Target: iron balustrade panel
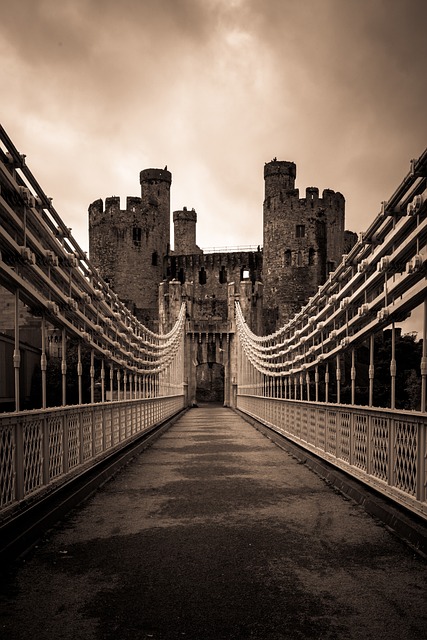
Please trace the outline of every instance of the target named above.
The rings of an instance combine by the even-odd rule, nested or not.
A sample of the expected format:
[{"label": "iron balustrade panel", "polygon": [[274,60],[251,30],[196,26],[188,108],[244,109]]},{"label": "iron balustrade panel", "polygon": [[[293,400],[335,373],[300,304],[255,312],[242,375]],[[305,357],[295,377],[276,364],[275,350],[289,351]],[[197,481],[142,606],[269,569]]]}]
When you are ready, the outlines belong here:
[{"label": "iron balustrade panel", "polygon": [[318,422],[318,411],[316,407],[309,407],[309,418],[308,431],[308,435],[307,439],[308,443],[314,446],[316,445],[316,433],[317,431],[316,426]]},{"label": "iron balustrade panel", "polygon": [[337,417],[338,411],[334,410],[328,410],[326,416],[327,416],[326,433],[326,444],[325,451],[333,455],[337,456]]},{"label": "iron balustrade panel", "polygon": [[316,447],[322,450],[325,450],[325,444],[326,424],[326,420],[327,412],[325,408],[319,406],[318,411],[317,431],[316,438],[317,443]]},{"label": "iron balustrade panel", "polygon": [[114,404],[112,407],[112,446],[117,445],[120,441],[120,405]]},{"label": "iron balustrade panel", "polygon": [[66,465],[68,470],[71,470],[78,466],[81,461],[81,450],[82,442],[80,436],[80,414],[74,410],[74,411],[69,412],[65,415],[66,423],[67,445],[66,458]]},{"label": "iron balustrade panel", "polygon": [[[427,446],[427,415],[408,412],[366,407],[318,403],[237,394],[237,408],[303,447],[341,469],[422,517],[427,518],[426,488],[427,480],[426,458]],[[268,416],[276,416],[277,424],[272,424]]]},{"label": "iron balustrade panel", "polygon": [[368,449],[367,445],[368,441],[368,415],[364,413],[356,412],[353,415],[353,465],[362,471],[367,471]]},{"label": "iron balustrade panel", "polygon": [[64,441],[63,416],[59,413],[54,412],[45,417],[45,422],[47,423],[48,435],[49,476],[49,480],[52,480],[62,475],[64,471]]},{"label": "iron balustrade panel", "polygon": [[371,418],[371,474],[380,479],[387,482],[389,471],[389,454],[388,456],[389,446],[390,422],[388,417],[373,415]]},{"label": "iron balustrade panel", "polygon": [[300,416],[301,426],[301,434],[300,436],[302,440],[308,442],[308,408],[306,405],[302,405],[301,408]]},{"label": "iron balustrade panel", "polygon": [[108,450],[113,444],[113,421],[112,417],[113,413],[113,407],[109,404],[104,410],[104,448]]},{"label": "iron balustrade panel", "polygon": [[400,489],[406,493],[415,496],[417,487],[417,458],[419,426],[415,421],[409,420],[395,420],[395,435],[393,444],[394,460],[394,466],[393,470],[394,476],[394,484]]},{"label": "iron balustrade panel", "polygon": [[103,424],[105,424],[104,418],[105,414],[105,410],[104,407],[95,407],[94,410],[94,454],[95,456],[100,453],[103,449]]},{"label": "iron balustrade panel", "polygon": [[346,462],[350,464],[351,460],[351,421],[352,415],[350,412],[342,411],[339,414],[339,427],[338,431],[339,437],[338,447],[339,457]]},{"label": "iron balustrade panel", "polygon": [[125,412],[125,439],[129,438],[132,434],[132,405],[126,405]]},{"label": "iron balustrade panel", "polygon": [[15,482],[16,474],[15,454],[16,446],[15,430],[13,422],[4,425],[0,433],[0,508],[7,506],[16,500],[16,486]]},{"label": "iron balustrade panel", "polygon": [[7,510],[25,499],[37,496],[44,488],[54,488],[69,478],[77,475],[104,457],[111,451],[120,449],[140,434],[178,413],[185,405],[184,394],[173,396],[65,407],[0,415],[0,511]]},{"label": "iron balustrade panel", "polygon": [[94,416],[93,412],[89,413],[84,412],[81,416],[82,426],[82,461],[84,462],[89,459],[93,456],[93,420]]},{"label": "iron balustrade panel", "polygon": [[22,490],[24,496],[36,490],[43,484],[43,422],[40,417],[26,416],[23,421],[17,424],[17,429],[21,429],[23,462],[23,483]]}]

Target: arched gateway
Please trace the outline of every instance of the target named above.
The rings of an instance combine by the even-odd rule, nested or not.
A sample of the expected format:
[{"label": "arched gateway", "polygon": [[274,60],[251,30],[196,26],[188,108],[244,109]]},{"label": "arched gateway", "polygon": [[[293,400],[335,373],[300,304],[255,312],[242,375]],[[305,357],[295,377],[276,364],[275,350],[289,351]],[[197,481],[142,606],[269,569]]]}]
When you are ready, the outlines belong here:
[{"label": "arched gateway", "polygon": [[197,365],[196,370],[196,400],[197,404],[206,403],[215,403],[224,404],[224,378],[225,374],[224,365],[213,362],[208,362]]}]

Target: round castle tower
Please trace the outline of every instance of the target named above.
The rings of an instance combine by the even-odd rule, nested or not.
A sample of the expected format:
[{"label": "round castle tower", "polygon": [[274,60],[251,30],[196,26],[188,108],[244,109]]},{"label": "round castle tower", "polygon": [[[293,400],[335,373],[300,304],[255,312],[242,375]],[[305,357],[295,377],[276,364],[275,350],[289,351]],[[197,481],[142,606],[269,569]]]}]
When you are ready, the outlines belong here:
[{"label": "round castle tower", "polygon": [[194,208],[190,211],[185,207],[181,210],[173,211],[174,235],[174,253],[178,255],[201,253],[201,249],[196,245],[196,232],[197,214]]},{"label": "round castle tower", "polygon": [[306,198],[299,198],[299,190],[295,189],[296,165],[292,162],[274,160],[264,166],[265,194],[263,209],[263,250],[264,322],[266,334],[274,331],[295,315],[326,279],[330,271],[334,270],[341,260],[344,249],[344,199],[342,195],[330,190],[324,190],[320,199],[318,189],[314,187],[306,188]]},{"label": "round castle tower", "polygon": [[125,210],[120,208],[120,197],[105,198],[105,208],[101,199],[94,202],[89,206],[89,248],[90,258],[104,279],[108,281],[121,300],[128,304],[138,318],[149,326],[155,327],[155,322],[158,316],[158,286],[163,278],[163,267],[164,257],[168,254],[170,238],[170,190],[172,174],[166,169],[147,169],[140,172],[141,197],[127,197]]}]

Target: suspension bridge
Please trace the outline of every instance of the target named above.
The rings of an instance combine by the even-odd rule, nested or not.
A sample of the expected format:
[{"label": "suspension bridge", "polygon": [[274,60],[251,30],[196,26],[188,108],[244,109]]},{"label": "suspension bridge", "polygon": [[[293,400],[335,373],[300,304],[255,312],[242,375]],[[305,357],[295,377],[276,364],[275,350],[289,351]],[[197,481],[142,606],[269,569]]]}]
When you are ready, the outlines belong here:
[{"label": "suspension bridge", "polygon": [[[348,255],[295,317],[271,336],[254,335],[245,320],[237,289],[230,288],[234,313],[227,331],[226,355],[230,385],[226,408],[192,408],[193,399],[188,392],[188,343],[195,338],[184,302],[177,308],[176,322],[168,334],[157,333],[147,328],[130,312],[96,270],[37,181],[4,129],[0,129],[0,282],[9,331],[2,332],[1,394],[5,410],[0,415],[0,524],[4,534],[3,555],[12,554],[34,541],[28,532],[33,527],[38,536],[51,523],[42,505],[75,504],[83,495],[80,488],[86,477],[93,490],[95,475],[105,481],[108,465],[122,464],[163,433],[150,452],[163,451],[163,456],[188,455],[189,449],[178,442],[166,454],[161,443],[173,440],[174,429],[193,443],[205,442],[207,456],[189,461],[189,469],[202,478],[224,473],[224,455],[254,445],[250,422],[286,449],[333,470],[384,499],[391,509],[399,509],[415,529],[424,527],[427,516],[426,448],[427,444],[427,298],[426,294],[427,236],[427,151],[411,163],[410,170]],[[419,364],[417,409],[397,408],[396,325],[420,307],[423,312],[422,351]],[[319,620],[308,630],[295,618],[290,622],[299,633],[261,635],[254,618],[247,630],[231,635],[238,618],[230,616],[228,632],[211,634],[197,617],[192,620],[194,636],[181,620],[177,636],[167,625],[162,634],[150,631],[122,637],[286,637],[342,637],[327,634]],[[391,344],[388,380],[376,378],[375,335],[390,328]],[[56,335],[58,394],[55,406],[49,401],[50,342],[51,336]],[[367,349],[368,396],[359,393],[356,362],[359,347]],[[388,406],[376,406],[376,388],[386,385],[389,390]],[[30,348],[26,341],[28,327],[39,336],[38,349]],[[29,409],[24,405],[30,389],[37,392],[36,406]],[[67,379],[73,375],[75,393],[70,403]],[[342,379],[348,365],[350,383],[344,395]],[[64,499],[71,487],[77,487],[75,502]],[[162,563],[162,550],[156,559],[166,572],[174,569]],[[164,481],[158,478],[149,481],[152,491]],[[215,452],[209,449],[218,437],[222,446]],[[206,621],[209,617],[206,606],[197,600]],[[281,493],[276,476],[270,489]],[[191,491],[185,498],[200,505]],[[238,590],[229,568],[224,572]],[[93,637],[82,629],[77,637]],[[173,556],[176,567],[180,567],[176,549]],[[247,464],[252,465],[257,465],[256,455]],[[173,498],[181,505],[179,491]],[[162,600],[172,619],[175,615]],[[201,459],[210,463],[201,469]],[[154,588],[160,597],[160,583]],[[209,503],[212,494],[203,497]]]}]

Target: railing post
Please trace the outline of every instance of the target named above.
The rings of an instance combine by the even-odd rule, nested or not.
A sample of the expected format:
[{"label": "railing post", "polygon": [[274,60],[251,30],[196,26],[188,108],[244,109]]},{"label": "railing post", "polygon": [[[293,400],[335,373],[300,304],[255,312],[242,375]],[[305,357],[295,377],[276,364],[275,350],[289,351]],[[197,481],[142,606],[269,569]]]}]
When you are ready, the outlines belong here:
[{"label": "railing post", "polygon": [[95,398],[94,389],[95,370],[94,361],[94,351],[92,348],[91,353],[90,376],[91,402],[93,405],[94,401],[94,396]]},{"label": "railing post", "polygon": [[370,339],[370,354],[369,377],[369,406],[372,407],[373,405],[373,396],[374,374],[374,334],[371,334]]},{"label": "railing post", "polygon": [[392,351],[390,365],[391,387],[391,409],[395,410],[396,402],[396,373],[397,369],[395,355],[395,324],[393,321],[392,326]]},{"label": "railing post", "polygon": [[422,350],[421,367],[420,365],[421,373],[421,411],[424,412],[426,411],[427,380],[427,297],[424,301],[423,329],[423,341]]},{"label": "railing post", "polygon": [[329,364],[327,361],[325,368],[325,403],[328,403],[329,399]]},{"label": "railing post", "polygon": [[78,360],[77,364],[78,386],[78,402],[80,406],[82,403],[82,371],[81,350],[81,343],[79,340],[78,345]]},{"label": "railing post", "polygon": [[395,419],[391,415],[388,420],[388,466],[387,481],[389,486],[394,486],[395,482],[394,480],[395,458],[395,451],[396,429]]},{"label": "railing post", "polygon": [[319,400],[319,376],[318,365],[316,365],[315,370],[315,401],[318,402]]},{"label": "railing post", "polygon": [[351,404],[355,406],[355,385],[356,377],[355,356],[355,349],[353,348],[351,352],[351,359],[352,357],[351,366]]},{"label": "railing post", "polygon": [[340,361],[340,357],[338,354],[336,357],[336,373],[337,393],[337,404],[340,404],[341,400],[341,376]]},{"label": "railing post", "polygon": [[20,366],[21,360],[19,339],[20,341],[19,328],[19,290],[17,289],[15,293],[15,315],[14,319],[15,339],[14,349],[13,356],[14,376],[15,388],[15,411],[19,412],[20,408]]},{"label": "railing post", "polygon": [[118,393],[118,401],[122,400],[121,399],[121,374],[120,369],[117,369],[117,374],[116,372],[117,377]]},{"label": "railing post", "polygon": [[42,392],[42,400],[41,405],[44,410],[47,405],[47,367],[46,344],[46,324],[45,317],[43,314],[41,322],[41,357],[40,366],[41,370]]},{"label": "railing post", "polygon": [[123,399],[125,400],[129,399],[127,398],[128,390],[127,384],[128,382],[128,377],[126,369],[124,370],[123,379]]},{"label": "railing post", "polygon": [[105,365],[104,358],[102,358],[101,365],[101,402],[104,403],[105,401]]}]

